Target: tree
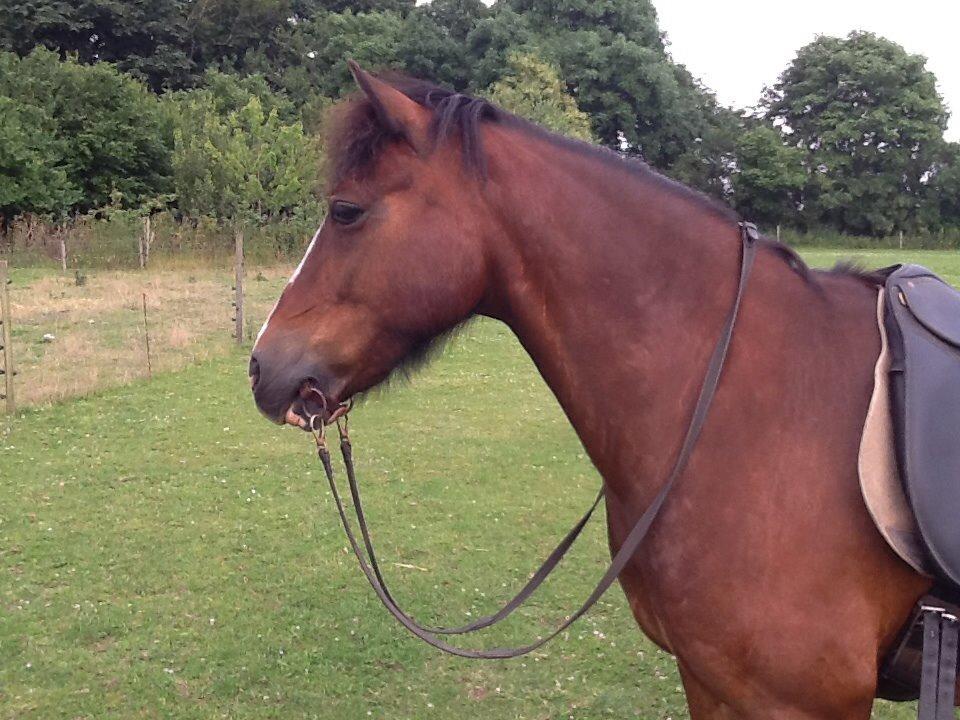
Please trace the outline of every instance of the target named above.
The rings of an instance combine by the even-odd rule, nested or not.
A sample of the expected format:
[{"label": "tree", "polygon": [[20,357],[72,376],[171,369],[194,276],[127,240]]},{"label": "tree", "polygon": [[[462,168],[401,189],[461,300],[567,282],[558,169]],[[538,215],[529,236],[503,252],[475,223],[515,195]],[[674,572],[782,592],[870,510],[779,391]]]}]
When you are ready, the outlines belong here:
[{"label": "tree", "polygon": [[742,121],[736,112],[717,103],[715,96],[704,88],[682,68],[678,68],[681,84],[688,96],[687,125],[677,126],[682,129],[671,143],[675,156],[664,169],[672,178],[722,199],[730,199],[730,174],[736,163],[736,141],[742,130]]},{"label": "tree", "polygon": [[960,229],[960,143],[954,142],[945,145],[942,154],[928,183],[929,198],[937,223],[954,228]]},{"label": "tree", "polygon": [[486,93],[489,99],[509,111],[535,122],[552,131],[589,142],[593,140],[589,117],[577,108],[575,101],[568,94],[556,68],[534,55],[516,53],[509,58],[507,74],[491,86]]},{"label": "tree", "polygon": [[272,56],[249,54],[246,68],[264,72],[276,86],[283,88],[299,106],[316,105],[319,98],[338,98],[354,90],[356,85],[345,62],[351,58],[368,68],[394,70],[464,90],[470,82],[470,65],[462,41],[446,27],[437,22],[437,17],[465,19],[470,13],[466,10],[458,16],[455,8],[422,6],[401,14],[393,11],[375,12],[321,12],[298,22],[275,39]]},{"label": "tree", "polygon": [[329,12],[337,13],[351,11],[355,13],[390,12],[404,13],[414,8],[416,0],[293,0],[292,9],[296,17],[309,20],[317,15]]},{"label": "tree", "polygon": [[907,53],[901,46],[870,33],[855,32],[844,38],[821,37],[803,48],[764,99],[767,118],[785,129],[794,144],[805,152],[810,181],[804,193],[805,212],[815,221],[844,231],[880,235],[911,227],[915,222],[925,180],[942,143],[947,114],[935,84],[935,76],[926,69],[924,57]]},{"label": "tree", "polygon": [[190,58],[202,69],[213,67],[240,69],[247,53],[263,45],[269,45],[276,32],[288,26],[293,15],[291,0],[194,0],[187,4],[187,23],[190,30]]},{"label": "tree", "polygon": [[759,125],[741,134],[736,144],[737,169],[732,175],[731,181],[735,205],[743,216],[753,221],[772,224],[795,222],[801,192],[806,183],[807,176],[803,165],[804,155],[800,149],[785,145],[779,131],[767,125]]},{"label": "tree", "polygon": [[[595,137],[610,148],[642,157],[652,165],[700,188],[722,194],[724,189],[723,175],[732,153],[733,115],[724,112],[684,68],[673,63],[666,52],[653,5],[647,0],[504,0],[510,11],[521,16],[534,37],[516,39],[536,47],[547,60],[557,63],[568,90],[580,109],[590,116]],[[504,52],[486,53],[488,58],[502,59]],[[481,23],[475,30],[474,41],[480,39]]]},{"label": "tree", "polygon": [[320,162],[315,141],[305,135],[299,122],[283,123],[276,107],[267,113],[259,97],[251,97],[243,107],[221,114],[216,97],[208,91],[200,90],[182,94],[169,101],[171,114],[175,117],[173,164],[175,186],[180,210],[192,217],[210,216],[240,223],[251,221],[263,222],[288,216],[316,204],[314,195],[318,188]]},{"label": "tree", "polygon": [[486,88],[499,79],[506,69],[509,55],[515,52],[530,52],[535,50],[533,30],[529,26],[525,17],[517,13],[503,3],[497,3],[487,15],[478,19],[466,36],[464,44],[471,70],[471,87],[476,88]]},{"label": "tree", "polygon": [[293,102],[281,91],[274,91],[264,76],[259,74],[240,75],[209,69],[202,77],[202,89],[207,92],[218,114],[223,115],[238,111],[247,105],[252,97],[257,97],[265,113],[269,114],[275,110],[282,121],[291,123],[299,119],[299,113]]},{"label": "tree", "polygon": [[59,218],[65,215],[70,207],[80,199],[80,191],[69,179],[62,164],[64,155],[62,143],[55,135],[56,124],[41,108],[22,104],[8,97],[0,96],[0,155],[0,217],[9,218],[24,213],[50,214]]},{"label": "tree", "polygon": [[466,90],[470,79],[470,71],[462,41],[452,34],[450,30],[437,22],[438,15],[432,11],[430,4],[414,8],[405,18],[396,40],[395,53],[395,68],[413,77],[418,77],[449,86],[460,91]]},{"label": "tree", "polygon": [[420,6],[420,11],[426,15],[438,26],[444,29],[449,36],[460,43],[464,42],[478,22],[489,15],[490,11],[481,0],[431,0],[431,2]]},{"label": "tree", "polygon": [[704,122],[698,90],[685,72],[671,63],[660,48],[648,47],[621,34],[611,36],[597,31],[579,30],[554,35],[544,41],[547,53],[558,61],[565,80],[579,107],[590,115],[598,138],[609,147],[639,155],[658,168],[669,169],[701,135]]},{"label": "tree", "polygon": [[663,49],[663,41],[658,26],[656,11],[651,0],[505,0],[513,10],[527,17],[531,25],[546,33],[552,31],[583,31],[598,32],[608,39],[620,35],[644,47]]},{"label": "tree", "polygon": [[393,67],[399,69],[397,49],[404,26],[403,16],[392,12],[355,14],[349,11],[341,13],[325,13],[299,23],[287,33],[278,48],[276,57],[269,61],[271,79],[275,86],[283,88],[297,104],[304,104],[317,95],[329,98],[337,98],[354,90],[356,86],[347,66],[347,60],[352,58],[365,67],[376,69]]},{"label": "tree", "polygon": [[119,72],[112,64],[83,65],[72,60],[61,62],[57,54],[39,47],[22,59],[11,53],[0,52],[0,97],[7,97],[21,107],[20,116],[34,118],[56,138],[57,142],[44,145],[48,167],[61,168],[66,175],[66,186],[80,191],[71,206],[70,211],[85,211],[107,205],[115,191],[125,206],[135,206],[145,199],[162,194],[169,188],[170,142],[169,128],[164,124],[158,99],[140,82]]},{"label": "tree", "polygon": [[119,69],[144,79],[155,91],[167,86],[180,87],[190,83],[193,77],[193,62],[189,55],[186,10],[192,3],[187,0],[130,0],[123,2],[112,0],[5,0],[0,6],[0,48],[16,52],[23,57],[39,45],[58,52],[64,57],[71,55],[85,63],[104,61],[116,63]]}]

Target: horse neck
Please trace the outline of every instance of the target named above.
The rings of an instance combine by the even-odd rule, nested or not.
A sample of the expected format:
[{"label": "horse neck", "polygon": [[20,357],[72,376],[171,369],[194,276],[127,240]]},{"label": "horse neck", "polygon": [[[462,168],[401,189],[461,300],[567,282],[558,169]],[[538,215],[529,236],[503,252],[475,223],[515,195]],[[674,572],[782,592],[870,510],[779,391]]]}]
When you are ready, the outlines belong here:
[{"label": "horse neck", "polygon": [[488,197],[502,220],[502,230],[492,242],[493,278],[483,312],[507,322],[535,362],[612,491],[648,495],[650,488],[637,487],[637,477],[662,478],[676,453],[711,350],[734,295],[739,261],[739,236],[735,223],[698,199],[669,185],[666,181],[539,138],[524,138],[500,130],[489,140],[490,174]]}]

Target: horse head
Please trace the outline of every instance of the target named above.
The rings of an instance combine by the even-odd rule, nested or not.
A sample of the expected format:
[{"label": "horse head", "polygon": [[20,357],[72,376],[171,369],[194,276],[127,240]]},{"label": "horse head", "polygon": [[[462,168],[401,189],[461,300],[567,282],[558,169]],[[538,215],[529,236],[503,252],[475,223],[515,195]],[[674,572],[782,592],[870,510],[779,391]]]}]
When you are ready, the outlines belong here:
[{"label": "horse head", "polygon": [[482,172],[463,159],[476,155],[477,126],[485,113],[499,112],[489,103],[405,79],[386,81],[350,64],[361,92],[335,109],[329,143],[328,214],[259,334],[250,362],[251,383],[258,408],[273,421],[298,423],[384,381],[394,371],[422,357],[432,341],[473,314],[487,289],[488,266],[483,240],[493,231],[493,220],[484,208]]}]

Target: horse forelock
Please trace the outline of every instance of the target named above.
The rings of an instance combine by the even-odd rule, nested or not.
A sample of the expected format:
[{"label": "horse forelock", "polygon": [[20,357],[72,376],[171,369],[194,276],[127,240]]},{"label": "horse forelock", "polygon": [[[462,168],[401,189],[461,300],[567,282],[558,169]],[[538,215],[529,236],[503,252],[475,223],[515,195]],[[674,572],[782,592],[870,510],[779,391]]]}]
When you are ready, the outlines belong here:
[{"label": "horse forelock", "polygon": [[[455,136],[460,142],[466,167],[483,175],[485,171],[485,157],[481,139],[480,126],[485,121],[497,122],[515,118],[489,101],[441,87],[431,83],[392,73],[377,76],[430,112],[432,116],[430,126],[431,141],[436,146]],[[335,185],[350,175],[366,176],[372,171],[377,159],[388,145],[401,137],[396,131],[386,127],[380,122],[373,105],[362,93],[358,92],[334,106],[327,132],[328,164],[328,184]]]}]

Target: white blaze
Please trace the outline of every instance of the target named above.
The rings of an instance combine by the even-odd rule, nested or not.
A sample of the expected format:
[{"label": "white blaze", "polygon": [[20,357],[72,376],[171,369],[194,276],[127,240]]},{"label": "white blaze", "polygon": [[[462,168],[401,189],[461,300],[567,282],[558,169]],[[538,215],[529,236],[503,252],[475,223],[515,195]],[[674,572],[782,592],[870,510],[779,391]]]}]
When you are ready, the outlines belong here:
[{"label": "white blaze", "polygon": [[258,333],[254,347],[255,351],[256,345],[265,332],[270,321],[286,290],[297,278],[300,274],[309,256],[313,250],[318,240],[320,234],[323,228],[323,223],[316,232],[306,250],[299,264],[291,276],[284,290],[271,310]]}]

